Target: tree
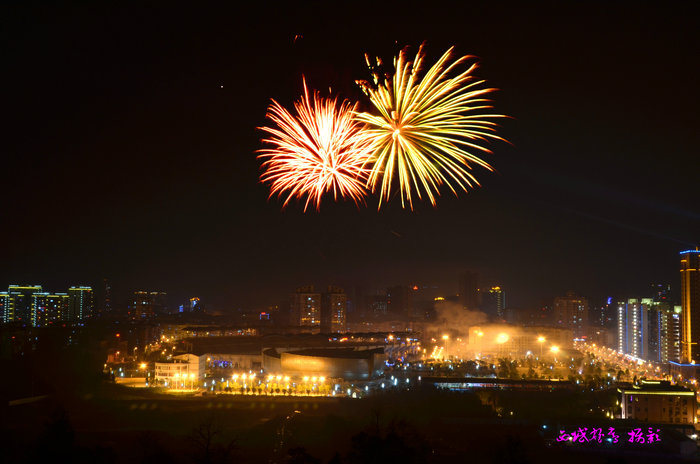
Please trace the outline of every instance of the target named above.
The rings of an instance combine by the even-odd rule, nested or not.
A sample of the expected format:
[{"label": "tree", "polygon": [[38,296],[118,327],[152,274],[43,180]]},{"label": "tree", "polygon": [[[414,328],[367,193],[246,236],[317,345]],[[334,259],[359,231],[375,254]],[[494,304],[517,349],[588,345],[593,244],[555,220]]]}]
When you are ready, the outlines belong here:
[{"label": "tree", "polygon": [[235,448],[235,440],[225,438],[223,429],[219,422],[212,416],[208,416],[193,429],[189,437],[193,450],[193,458],[196,463],[209,464],[222,463],[228,461]]}]

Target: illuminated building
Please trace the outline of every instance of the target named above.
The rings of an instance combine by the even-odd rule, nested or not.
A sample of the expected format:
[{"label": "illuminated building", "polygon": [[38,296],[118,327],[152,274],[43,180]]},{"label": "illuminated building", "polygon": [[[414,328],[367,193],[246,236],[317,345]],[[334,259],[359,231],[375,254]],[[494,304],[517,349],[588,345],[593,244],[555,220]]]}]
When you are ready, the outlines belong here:
[{"label": "illuminated building", "polygon": [[297,288],[291,299],[291,315],[292,324],[304,327],[319,329],[321,321],[321,294],[316,292],[313,285]]},{"label": "illuminated building", "polygon": [[594,316],[589,314],[591,318],[591,323],[603,327],[611,329],[617,327],[617,310],[618,306],[612,297],[607,297],[604,304],[597,308],[597,315],[593,321]]},{"label": "illuminated building", "polygon": [[665,331],[667,338],[662,342],[665,344],[662,353],[665,353],[666,358],[662,358],[662,362],[680,362],[681,356],[680,344],[681,336],[681,321],[682,307],[679,305],[675,305],[672,312],[670,312],[665,319]]},{"label": "illuminated building", "polygon": [[10,296],[8,292],[0,292],[0,323],[6,323],[11,322],[10,315]]},{"label": "illuminated building", "polygon": [[70,296],[66,293],[57,293],[53,294],[44,292],[45,293],[36,293],[34,306],[35,308],[34,325],[40,327],[53,325],[68,320]]},{"label": "illuminated building", "polygon": [[342,333],[346,331],[347,297],[343,289],[338,287],[329,286],[326,293],[322,296],[321,319],[320,329],[322,333],[332,333],[330,332]]},{"label": "illuminated building", "polygon": [[199,356],[191,353],[174,356],[170,362],[155,362],[155,379],[158,383],[172,388],[177,387],[197,387],[199,382],[204,379],[206,363],[206,355]]},{"label": "illuminated building", "polygon": [[85,286],[81,286],[77,287],[70,287],[68,290],[68,317],[63,320],[68,321],[80,321],[92,317],[94,307],[93,292],[91,287]]},{"label": "illuminated building", "polygon": [[93,310],[92,288],[88,287],[71,287],[67,293],[55,293],[43,292],[41,285],[28,286],[10,285],[7,292],[0,293],[0,322],[8,323],[13,322],[23,323],[36,327],[43,327],[65,322],[79,321],[92,316]]},{"label": "illuminated building", "polygon": [[38,285],[28,286],[10,285],[7,292],[0,293],[0,308],[2,316],[1,322],[18,322],[28,324],[35,327],[41,327],[53,325],[58,323],[78,321],[91,316],[93,307],[92,292],[91,287],[71,287],[67,293],[51,293],[42,291],[42,287]]},{"label": "illuminated building", "polygon": [[621,352],[640,358],[645,359],[648,354],[648,341],[649,339],[647,335],[649,330],[649,306],[652,300],[649,298],[639,300],[634,298],[629,298],[626,304],[620,306],[619,310],[624,316],[624,323],[623,338]]},{"label": "illuminated building", "polygon": [[667,381],[648,381],[642,380],[640,384],[625,388],[617,388],[620,395],[621,418],[654,423],[687,424],[694,424],[697,411],[696,395],[694,391],[676,385],[672,385]]},{"label": "illuminated building", "polygon": [[382,347],[361,349],[341,348],[326,349],[322,348],[310,348],[284,351],[272,348],[263,350],[262,355],[263,368],[268,372],[277,373],[293,376],[309,375],[324,376],[331,378],[356,379],[368,379],[378,374],[383,370],[387,356]]},{"label": "illuminated building", "polygon": [[459,277],[459,301],[463,308],[467,310],[478,310],[479,306],[478,279],[478,274],[470,271],[466,271]]},{"label": "illuminated building", "polygon": [[700,346],[698,343],[700,339],[700,249],[696,248],[695,250],[688,250],[680,252],[681,297],[681,304],[682,308],[681,317],[681,358],[684,363],[695,363],[700,362]]},{"label": "illuminated building", "polygon": [[619,302],[618,307],[618,337],[617,350],[622,353],[628,354],[644,360],[660,362],[677,361],[678,351],[678,314],[673,311],[670,304],[665,301],[655,301],[651,298],[631,298],[624,302]]},{"label": "illuminated building", "polygon": [[554,301],[554,311],[555,323],[560,326],[565,328],[569,328],[573,330],[576,337],[583,336],[585,326],[588,322],[588,299],[577,296],[572,292],[568,292],[565,297],[557,297]]},{"label": "illuminated building", "polygon": [[505,308],[505,293],[501,286],[492,286],[492,287],[480,290],[481,302],[481,309],[487,314],[498,319],[504,320],[505,314],[504,312]]},{"label": "illuminated building", "polygon": [[17,285],[9,285],[6,300],[7,300],[5,322],[18,322],[31,325],[34,325],[36,316],[35,301],[35,294],[43,292],[41,285],[27,285],[23,286]]},{"label": "illuminated building", "polygon": [[149,319],[154,317],[159,314],[165,313],[166,309],[166,302],[167,294],[164,292],[156,292],[138,291],[134,293],[134,302],[131,314],[133,319]]}]

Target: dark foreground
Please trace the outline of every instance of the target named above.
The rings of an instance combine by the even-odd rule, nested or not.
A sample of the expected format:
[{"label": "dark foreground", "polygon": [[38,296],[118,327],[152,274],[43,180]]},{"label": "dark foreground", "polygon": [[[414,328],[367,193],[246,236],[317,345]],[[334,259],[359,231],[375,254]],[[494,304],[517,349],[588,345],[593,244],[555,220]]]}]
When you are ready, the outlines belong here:
[{"label": "dark foreground", "polygon": [[593,402],[606,400],[601,397],[584,397],[579,394],[538,392],[524,394],[502,393],[486,399],[483,394],[451,393],[428,390],[390,393],[361,400],[324,398],[216,397],[179,397],[103,384],[91,394],[70,392],[55,393],[37,402],[6,407],[2,438],[3,463],[56,462],[95,463],[218,463],[251,462],[290,463],[394,463],[450,462],[539,463],[644,463],[693,461],[691,457],[683,458],[667,443],[633,447],[621,445],[561,446],[554,441],[556,428],[591,423],[584,410]]}]

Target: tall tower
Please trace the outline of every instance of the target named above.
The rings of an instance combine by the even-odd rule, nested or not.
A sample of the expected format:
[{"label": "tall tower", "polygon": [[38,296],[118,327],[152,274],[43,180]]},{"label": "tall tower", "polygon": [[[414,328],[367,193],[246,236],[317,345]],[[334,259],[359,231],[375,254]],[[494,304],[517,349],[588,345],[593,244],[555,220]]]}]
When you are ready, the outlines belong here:
[{"label": "tall tower", "polygon": [[464,309],[473,311],[478,310],[479,305],[478,282],[478,275],[476,272],[466,271],[459,276],[459,300],[463,308]]},{"label": "tall tower", "polygon": [[104,289],[102,311],[105,313],[110,313],[112,309],[111,286],[110,281],[106,278],[103,279]]},{"label": "tall tower", "polygon": [[696,247],[696,250],[688,250],[680,252],[681,298],[682,313],[681,314],[681,359],[683,363],[700,363],[700,346],[697,341],[700,341],[700,248]]},{"label": "tall tower", "polygon": [[502,287],[498,286],[493,286],[482,290],[481,293],[481,309],[490,316],[500,319],[504,319],[505,301],[505,293]]}]

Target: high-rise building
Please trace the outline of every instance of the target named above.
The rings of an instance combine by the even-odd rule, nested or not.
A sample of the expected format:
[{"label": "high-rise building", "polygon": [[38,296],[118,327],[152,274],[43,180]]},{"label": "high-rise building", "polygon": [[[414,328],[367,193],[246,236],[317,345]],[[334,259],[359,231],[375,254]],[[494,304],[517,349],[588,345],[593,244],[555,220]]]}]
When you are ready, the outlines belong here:
[{"label": "high-rise building", "polygon": [[671,284],[667,284],[653,283],[651,285],[652,297],[655,302],[667,302],[671,303],[673,301],[673,297]]},{"label": "high-rise building", "polygon": [[8,292],[0,292],[0,323],[6,323],[11,322],[10,317],[10,296]]},{"label": "high-rise building", "polygon": [[294,325],[316,329],[320,328],[321,318],[321,294],[316,292],[313,285],[297,288],[291,299],[290,312],[291,310],[291,318],[290,322]]},{"label": "high-rise building", "polygon": [[376,294],[371,296],[369,304],[369,310],[372,316],[381,318],[387,315],[387,296],[384,292],[384,294]]},{"label": "high-rise building", "polygon": [[88,286],[76,286],[68,288],[68,317],[64,320],[69,321],[81,321],[93,316],[94,308],[94,298],[92,288]]},{"label": "high-rise building", "polygon": [[387,313],[393,317],[406,318],[413,316],[413,296],[411,288],[407,286],[394,286],[387,289]]},{"label": "high-rise building", "polygon": [[111,291],[111,283],[106,277],[103,281],[104,288],[102,289],[104,290],[102,310],[103,312],[107,313],[111,312],[112,308]]},{"label": "high-rise building", "polygon": [[478,275],[476,272],[466,271],[459,277],[459,301],[463,308],[463,309],[475,311],[479,309]]},{"label": "high-rise building", "polygon": [[35,326],[40,327],[55,325],[66,321],[70,321],[69,316],[70,298],[68,293],[53,293],[43,292],[34,294],[35,299],[34,306],[35,310],[33,319]]},{"label": "high-rise building", "polygon": [[92,289],[88,287],[71,287],[67,293],[51,293],[42,291],[42,287],[38,285],[28,286],[10,285],[7,292],[0,293],[0,322],[15,322],[27,324],[36,327],[44,327],[60,323],[80,321],[93,315],[93,302]]},{"label": "high-rise building", "polygon": [[618,306],[613,297],[607,297],[598,307],[589,309],[589,321],[591,325],[595,325],[609,329],[613,329],[617,327],[617,310]]},{"label": "high-rise building", "polygon": [[694,250],[688,250],[680,252],[681,298],[682,313],[681,314],[681,358],[683,363],[700,363],[700,251],[699,247]]},{"label": "high-rise building", "polygon": [[322,333],[344,333],[346,329],[347,301],[347,297],[343,289],[335,286],[329,286],[326,293],[322,295],[321,318],[320,328]]},{"label": "high-rise building", "polygon": [[35,294],[43,292],[41,285],[10,285],[8,288],[7,297],[6,322],[17,322],[31,325],[35,325],[36,310],[35,305]]},{"label": "high-rise building", "polygon": [[164,314],[167,310],[166,300],[167,298],[167,293],[161,292],[136,291],[134,294],[134,301],[131,313],[132,319],[149,319],[161,314]]},{"label": "high-rise building", "polygon": [[480,289],[481,308],[483,312],[494,318],[502,320],[505,318],[505,293],[502,287],[498,286],[494,286],[483,289]]},{"label": "high-rise building", "polygon": [[557,297],[554,301],[554,319],[556,324],[562,327],[573,329],[575,337],[581,337],[584,333],[585,327],[588,323],[588,299],[578,296],[572,292],[568,292],[565,297]]},{"label": "high-rise building", "polygon": [[664,363],[671,362],[680,362],[680,318],[682,310],[680,305],[676,305],[671,309],[665,310],[662,321],[662,331],[661,348],[660,361]]},{"label": "high-rise building", "polygon": [[679,344],[678,335],[678,314],[674,312],[670,304],[666,302],[658,302],[651,298],[631,298],[624,302],[619,303],[618,310],[618,351],[649,361],[661,362],[676,361],[678,357],[678,348]]}]

